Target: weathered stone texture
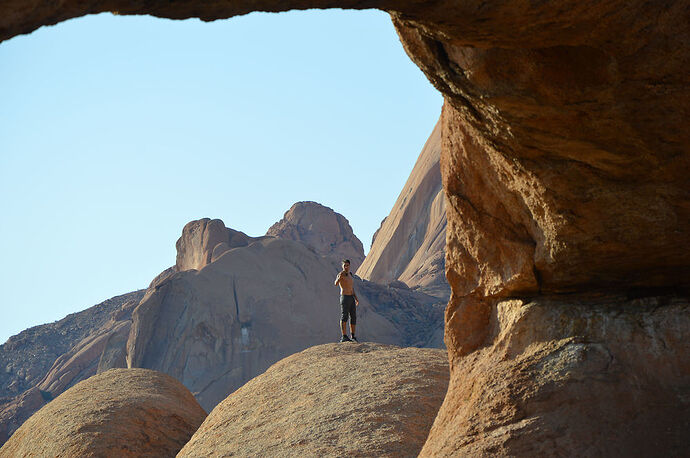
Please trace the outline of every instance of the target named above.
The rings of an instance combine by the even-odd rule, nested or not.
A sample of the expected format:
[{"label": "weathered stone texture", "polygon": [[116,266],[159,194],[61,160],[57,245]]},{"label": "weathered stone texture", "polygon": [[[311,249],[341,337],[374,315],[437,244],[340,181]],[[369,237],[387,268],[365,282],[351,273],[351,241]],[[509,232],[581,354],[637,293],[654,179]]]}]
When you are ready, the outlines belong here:
[{"label": "weathered stone texture", "polygon": [[543,298],[530,300],[508,300],[499,302],[489,320],[493,345],[476,351],[454,362],[449,390],[421,456],[679,456],[686,456],[690,423],[690,344],[686,336],[690,325],[690,301],[671,297],[629,299],[622,297],[590,297],[586,299]]},{"label": "weathered stone texture", "polygon": [[207,415],[189,391],[176,380],[167,375],[144,369],[113,369],[81,382],[63,393],[26,421],[0,449],[0,457],[57,456],[101,457],[106,456],[174,456],[189,439]]},{"label": "weathered stone texture", "polygon": [[[199,270],[210,263],[224,252],[232,248],[247,245],[251,238],[243,233],[225,227],[224,223],[218,219],[203,218],[199,220],[191,221],[185,225],[181,237],[176,241],[177,254],[176,263],[174,271],[178,272],[188,270]],[[151,284],[157,284],[167,277],[165,270]]]},{"label": "weathered stone texture", "polygon": [[0,445],[5,442],[24,421],[45,404],[71,386],[97,373],[98,368],[125,367],[122,360],[111,359],[98,366],[109,344],[112,352],[124,351],[123,343],[116,349],[114,335],[128,335],[132,311],[144,294],[144,289],[112,298],[81,312],[72,314],[57,322],[34,327],[10,338],[6,344],[0,347],[0,362],[4,363],[5,373],[0,378],[6,385],[6,397],[0,398]]},{"label": "weathered stone texture", "polygon": [[229,396],[215,408],[180,453],[180,457],[219,456],[301,456],[416,457],[424,442],[447,388],[448,376],[447,358],[443,350],[432,349],[402,348],[377,344],[336,343],[313,347],[282,360]]}]

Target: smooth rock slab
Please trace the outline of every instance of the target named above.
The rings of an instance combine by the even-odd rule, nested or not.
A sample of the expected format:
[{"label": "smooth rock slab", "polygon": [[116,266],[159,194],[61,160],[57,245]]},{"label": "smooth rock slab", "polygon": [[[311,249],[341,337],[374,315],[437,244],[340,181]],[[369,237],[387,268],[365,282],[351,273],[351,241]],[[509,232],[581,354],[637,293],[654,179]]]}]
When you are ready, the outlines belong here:
[{"label": "smooth rock slab", "polygon": [[229,396],[215,408],[178,456],[390,456],[400,457],[417,455],[425,440],[446,392],[449,374],[446,351],[434,349],[406,348],[370,343],[344,343],[315,346],[280,361]]},{"label": "smooth rock slab", "polygon": [[206,414],[188,390],[175,379],[162,373],[145,369],[112,369],[81,382],[68,390],[45,406],[25,422],[0,449],[0,457],[53,456],[93,457],[98,456],[153,456],[157,457],[174,456],[203,421]]}]

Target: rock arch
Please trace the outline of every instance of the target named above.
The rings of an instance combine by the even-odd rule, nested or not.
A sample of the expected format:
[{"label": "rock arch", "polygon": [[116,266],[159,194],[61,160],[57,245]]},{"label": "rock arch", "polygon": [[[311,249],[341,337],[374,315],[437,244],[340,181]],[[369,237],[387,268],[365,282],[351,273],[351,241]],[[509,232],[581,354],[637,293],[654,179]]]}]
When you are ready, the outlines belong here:
[{"label": "rock arch", "polygon": [[[560,445],[571,455],[598,425],[616,436],[616,450],[646,451],[640,437],[653,438],[670,452],[689,445],[679,430],[690,421],[688,347],[680,337],[689,328],[687,292],[690,282],[690,131],[687,127],[690,110],[690,3],[678,0],[654,4],[642,1],[567,0],[562,2],[369,0],[211,1],[186,0],[59,2],[7,0],[0,7],[0,40],[73,17],[106,11],[174,18],[220,19],[250,12],[314,8],[378,8],[389,12],[407,53],[444,95],[442,172],[448,211],[446,266],[452,294],[446,313],[446,336],[452,375],[448,395],[423,453],[529,453],[535,439],[566,440]],[[596,408],[585,407],[580,386],[594,386],[602,379],[614,384],[632,377],[640,381],[633,387],[621,383],[621,389],[634,391],[643,415],[624,434],[617,430],[638,410],[616,409],[630,398],[591,395]],[[488,391],[468,390],[467,377],[486,382],[476,368],[493,361],[512,361],[499,376],[513,384],[493,384]],[[557,380],[559,401],[571,405],[568,411],[549,410],[547,380],[557,366],[572,375]],[[647,365],[625,355],[625,338],[637,352],[656,346],[665,350],[646,355]],[[490,398],[504,401],[482,420],[472,420]],[[572,419],[564,424],[547,418],[555,412]],[[670,397],[655,398],[644,394],[662,388]],[[609,448],[603,435],[593,450]],[[611,412],[629,412],[616,419]],[[592,421],[598,414],[608,420]]]}]

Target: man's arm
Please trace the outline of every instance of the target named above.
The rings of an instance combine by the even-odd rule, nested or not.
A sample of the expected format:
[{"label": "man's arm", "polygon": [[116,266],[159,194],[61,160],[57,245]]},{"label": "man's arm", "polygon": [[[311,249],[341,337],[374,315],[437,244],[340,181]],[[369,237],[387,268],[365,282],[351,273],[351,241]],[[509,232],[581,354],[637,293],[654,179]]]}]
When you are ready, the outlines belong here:
[{"label": "man's arm", "polygon": [[340,281],[342,276],[342,272],[340,272],[337,276],[334,283],[334,286],[338,286],[338,285]]},{"label": "man's arm", "polygon": [[359,302],[358,298],[354,289],[354,285],[352,290],[355,301],[356,306],[358,306]]}]

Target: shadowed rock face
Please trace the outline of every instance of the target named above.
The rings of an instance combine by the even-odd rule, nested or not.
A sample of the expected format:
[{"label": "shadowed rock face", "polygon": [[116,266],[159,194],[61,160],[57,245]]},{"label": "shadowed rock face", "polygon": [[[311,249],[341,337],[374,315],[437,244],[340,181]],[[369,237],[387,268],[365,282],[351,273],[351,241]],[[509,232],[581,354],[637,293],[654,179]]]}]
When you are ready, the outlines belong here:
[{"label": "shadowed rock face", "polygon": [[178,456],[387,456],[391,457],[416,456],[425,440],[447,387],[448,371],[446,354],[442,350],[395,347],[369,343],[361,344],[344,343],[316,346],[282,360],[232,394],[216,407]]},{"label": "shadowed rock face", "polygon": [[303,242],[312,247],[318,252],[331,258],[338,267],[343,259],[350,259],[352,266],[360,266],[364,258],[364,253],[362,243],[354,234],[349,222],[345,217],[329,208],[315,202],[297,202],[287,211],[282,219],[270,227],[266,235]]},{"label": "shadowed rock face", "polygon": [[[0,37],[5,38],[72,17],[100,11],[117,11],[123,14],[145,13],[176,18],[195,16],[210,20],[258,10],[273,11],[308,7],[379,8],[390,12],[407,53],[445,97],[442,125],[441,171],[447,202],[446,272],[452,293],[446,312],[446,341],[451,359],[451,384],[428,446],[458,451],[479,435],[463,426],[471,421],[462,394],[468,365],[499,344],[491,323],[502,301],[515,297],[539,299],[550,296],[545,310],[557,312],[569,307],[577,313],[569,321],[601,309],[588,293],[623,294],[611,302],[614,312],[633,317],[627,296],[633,290],[662,297],[676,287],[685,297],[690,283],[690,166],[688,117],[690,110],[690,11],[686,0],[652,3],[639,0],[528,2],[466,0],[462,2],[372,1],[319,1],[147,2],[122,0],[56,3],[9,0],[0,7]],[[650,383],[666,386],[674,404],[686,406],[690,379],[686,366],[675,366],[670,373],[655,373],[653,360],[642,360],[642,366],[621,366],[628,380],[650,373]],[[601,335],[585,325],[544,334],[544,339],[580,339],[596,341],[609,350],[619,348],[624,335],[612,331]],[[531,444],[531,436],[515,422],[509,431],[515,446]],[[572,391],[562,400],[576,411],[584,404]],[[667,320],[651,321],[655,335],[663,335]],[[494,384],[495,396],[509,395],[511,387]],[[655,424],[656,414],[642,412],[640,421]],[[476,454],[491,453],[491,447],[476,442]],[[594,418],[589,427],[598,431],[609,426]],[[519,368],[519,355],[510,353],[507,363]],[[566,443],[564,454],[577,454],[576,444]],[[685,350],[677,345],[667,348],[668,355]],[[490,411],[483,414],[495,419],[502,414]],[[683,421],[669,427],[686,430]],[[477,383],[482,374],[471,372]],[[544,385],[528,385],[543,391]]]},{"label": "shadowed rock face", "polygon": [[426,143],[411,173],[391,211],[374,235],[371,249],[364,262],[357,271],[357,275],[374,282],[387,284],[397,281],[403,282],[407,286],[447,300],[450,295],[450,288],[445,278],[444,255],[446,232],[446,220],[445,197],[441,184],[440,164],[441,142],[441,124],[439,120]]},{"label": "shadowed rock face", "polygon": [[0,450],[0,457],[37,456],[174,456],[188,440],[207,415],[186,388],[170,376],[146,369],[113,369],[83,381],[66,391],[26,421]]},{"label": "shadowed rock face", "polygon": [[142,298],[145,290],[142,290],[114,297],[81,312],[75,313],[53,323],[33,327],[9,338],[7,342],[0,346],[0,365],[4,370],[0,371],[0,398],[16,395],[41,382],[53,364],[56,358],[67,352],[95,330],[107,324],[120,309],[128,303],[137,302]]}]

